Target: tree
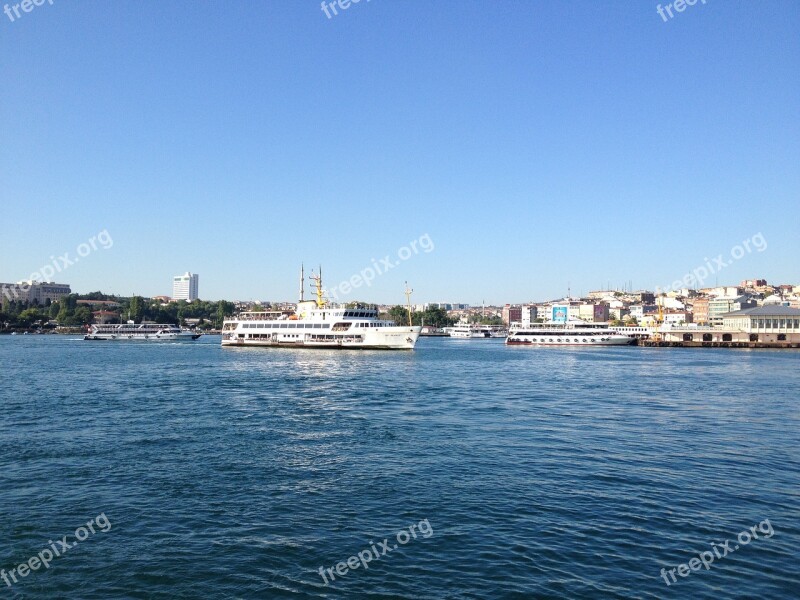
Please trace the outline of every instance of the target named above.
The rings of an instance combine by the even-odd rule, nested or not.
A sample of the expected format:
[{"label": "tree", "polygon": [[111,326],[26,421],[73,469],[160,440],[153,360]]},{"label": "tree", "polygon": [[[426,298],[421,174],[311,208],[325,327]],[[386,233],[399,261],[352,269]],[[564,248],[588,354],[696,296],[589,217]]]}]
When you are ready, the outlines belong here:
[{"label": "tree", "polygon": [[408,308],[398,305],[391,308],[388,313],[389,319],[394,321],[398,325],[408,325]]},{"label": "tree", "polygon": [[22,311],[17,318],[21,325],[26,327],[30,326],[38,321],[42,320],[42,316],[37,308],[29,308]]},{"label": "tree", "polygon": [[144,316],[144,298],[137,296],[133,296],[130,300],[128,309],[131,319],[135,322],[141,322]]},{"label": "tree", "polygon": [[430,326],[438,328],[445,327],[451,325],[455,322],[455,319],[449,317],[445,309],[438,307],[428,307],[426,310],[420,313],[414,313],[414,325],[420,325],[424,322],[425,326]]}]

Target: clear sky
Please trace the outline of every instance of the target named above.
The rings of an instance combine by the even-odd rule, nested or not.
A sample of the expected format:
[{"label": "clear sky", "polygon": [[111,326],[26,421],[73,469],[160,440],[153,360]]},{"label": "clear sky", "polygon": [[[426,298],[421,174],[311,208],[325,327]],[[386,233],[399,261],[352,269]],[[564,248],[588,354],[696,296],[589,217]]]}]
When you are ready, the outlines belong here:
[{"label": "clear sky", "polygon": [[[85,255],[52,278],[80,292],[171,294],[171,276],[189,270],[200,274],[200,296],[207,299],[296,300],[298,267],[320,264],[331,287],[390,255],[395,267],[344,298],[402,303],[405,279],[415,291],[412,301],[511,302],[547,299],[632,282],[634,289],[664,286],[723,254],[730,264],[706,282],[736,283],[747,277],[800,285],[800,3],[793,0],[746,2],[701,0],[664,22],[653,2],[567,2],[362,0],[328,19],[316,0],[204,2],[47,0],[29,12],[0,16],[0,281],[19,281],[67,253],[72,262],[81,248]],[[731,249],[760,233],[768,246],[731,261]],[[398,261],[398,251],[426,235],[433,248]],[[81,245],[106,230],[114,245],[88,252]]]}]

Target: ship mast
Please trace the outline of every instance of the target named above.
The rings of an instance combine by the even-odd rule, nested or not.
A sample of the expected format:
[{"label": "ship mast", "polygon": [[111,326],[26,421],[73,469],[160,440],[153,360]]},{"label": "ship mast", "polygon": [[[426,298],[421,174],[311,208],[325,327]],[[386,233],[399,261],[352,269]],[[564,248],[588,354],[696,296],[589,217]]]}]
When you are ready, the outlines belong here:
[{"label": "ship mast", "polygon": [[304,266],[301,262],[300,282],[299,299],[300,302],[304,302]]},{"label": "ship mast", "polygon": [[412,313],[410,301],[410,297],[414,290],[409,288],[406,280],[405,285],[405,293],[407,300],[407,307],[409,322],[409,326],[413,326],[412,317]]},{"label": "ship mast", "polygon": [[319,274],[317,275],[312,274],[309,278],[315,282],[317,301],[318,307],[322,308],[325,303],[323,296],[324,295],[322,285],[322,270],[320,264],[319,270]]}]

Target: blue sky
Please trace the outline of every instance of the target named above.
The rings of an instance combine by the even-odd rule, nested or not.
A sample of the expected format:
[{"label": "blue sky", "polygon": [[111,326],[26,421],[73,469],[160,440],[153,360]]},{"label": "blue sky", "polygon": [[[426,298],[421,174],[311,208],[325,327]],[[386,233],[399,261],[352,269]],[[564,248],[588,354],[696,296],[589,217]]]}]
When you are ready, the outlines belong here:
[{"label": "blue sky", "polygon": [[12,21],[0,13],[0,281],[19,281],[106,229],[114,246],[93,251],[53,278],[80,292],[171,294],[171,276],[189,270],[199,273],[201,298],[295,300],[298,264],[322,265],[330,286],[350,277],[427,234],[435,250],[413,255],[346,298],[401,303],[405,279],[415,290],[413,300],[500,303],[547,299],[632,282],[635,289],[666,285],[760,232],[768,244],[766,251],[748,253],[716,275],[720,284],[761,276],[774,283],[800,283],[800,35],[800,2],[699,2],[664,23],[653,2],[361,1],[328,20],[317,1],[223,2],[100,2],[53,0]]}]

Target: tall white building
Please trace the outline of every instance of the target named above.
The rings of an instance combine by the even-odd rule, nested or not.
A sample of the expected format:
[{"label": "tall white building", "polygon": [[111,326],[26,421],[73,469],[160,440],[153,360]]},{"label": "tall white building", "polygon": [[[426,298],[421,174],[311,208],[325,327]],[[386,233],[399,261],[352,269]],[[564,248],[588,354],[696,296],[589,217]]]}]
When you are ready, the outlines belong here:
[{"label": "tall white building", "polygon": [[183,300],[192,301],[198,299],[199,275],[187,272],[183,275],[173,277],[173,287],[172,300]]}]

